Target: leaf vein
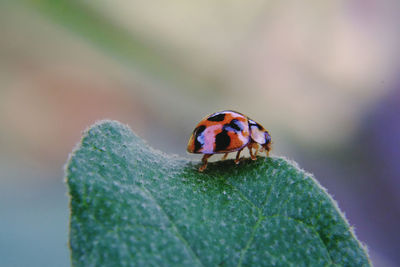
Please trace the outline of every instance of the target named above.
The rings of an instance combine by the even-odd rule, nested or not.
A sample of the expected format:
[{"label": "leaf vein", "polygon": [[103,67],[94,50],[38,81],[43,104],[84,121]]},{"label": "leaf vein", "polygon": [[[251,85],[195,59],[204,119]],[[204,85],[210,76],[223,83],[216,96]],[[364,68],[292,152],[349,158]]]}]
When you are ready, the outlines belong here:
[{"label": "leaf vein", "polygon": [[245,255],[249,249],[251,245],[252,241],[253,242],[256,231],[260,225],[261,223],[266,217],[263,216],[261,210],[259,210],[259,217],[256,223],[253,227],[251,235],[247,243],[246,242],[246,246],[242,249],[238,264],[237,266],[240,267],[242,264],[243,259]]},{"label": "leaf vein", "polygon": [[186,248],[187,246],[187,248],[189,252],[196,261],[202,266],[204,266],[204,265],[198,256],[193,250],[188,242],[182,235],[178,229],[178,228],[164,209],[157,201],[155,198],[148,189],[143,186],[140,187],[147,196],[152,199],[157,206],[158,206],[161,211],[166,217],[171,224],[173,229],[175,230],[177,236],[181,241]]}]

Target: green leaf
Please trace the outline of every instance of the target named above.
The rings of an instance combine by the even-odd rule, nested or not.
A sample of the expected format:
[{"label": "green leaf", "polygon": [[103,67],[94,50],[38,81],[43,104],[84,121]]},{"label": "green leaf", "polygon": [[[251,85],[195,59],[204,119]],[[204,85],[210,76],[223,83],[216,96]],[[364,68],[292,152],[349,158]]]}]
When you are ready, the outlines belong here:
[{"label": "green leaf", "polygon": [[66,178],[69,189],[71,214],[70,223],[70,245],[73,266],[282,266],[371,266],[366,251],[357,239],[333,200],[311,175],[301,170],[294,164],[283,158],[260,158],[256,161],[244,160],[237,166],[230,160],[211,163],[203,174],[197,171],[199,162],[193,162],[174,156],[166,155],[149,147],[126,126],[114,121],[103,121],[92,126],[84,135],[82,141],[72,154],[66,168]]}]

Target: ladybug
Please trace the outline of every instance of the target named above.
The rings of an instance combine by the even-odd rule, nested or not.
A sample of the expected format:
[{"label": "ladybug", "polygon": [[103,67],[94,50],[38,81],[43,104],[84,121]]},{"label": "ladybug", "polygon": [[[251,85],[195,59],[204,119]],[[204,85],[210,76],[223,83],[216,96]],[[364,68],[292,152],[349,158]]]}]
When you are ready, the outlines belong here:
[{"label": "ladybug", "polygon": [[[261,152],[265,150],[268,157],[271,149],[271,137],[268,131],[264,129],[261,125],[242,114],[238,112],[229,110],[224,111],[218,112],[209,115],[200,121],[194,130],[188,142],[187,151],[191,153],[195,153],[204,154],[202,161],[203,165],[199,169],[200,173],[206,169],[208,159],[214,154],[225,154],[222,159],[226,159],[228,153],[237,151],[235,162],[237,165],[239,162],[241,151],[246,147],[248,147],[252,161],[255,160],[259,150],[259,143],[261,146]],[[253,154],[252,148],[256,149]]]}]

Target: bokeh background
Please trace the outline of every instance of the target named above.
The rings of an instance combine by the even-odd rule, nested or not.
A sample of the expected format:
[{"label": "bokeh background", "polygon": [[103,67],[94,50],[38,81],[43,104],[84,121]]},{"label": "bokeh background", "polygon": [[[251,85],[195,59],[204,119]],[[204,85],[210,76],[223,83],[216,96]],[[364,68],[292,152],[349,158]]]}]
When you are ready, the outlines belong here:
[{"label": "bokeh background", "polygon": [[274,141],[273,154],[293,159],[318,179],[336,199],[362,242],[366,243],[375,266],[400,266],[400,232],[398,226],[400,218],[400,39],[399,25],[400,2],[395,0],[277,1],[248,0],[196,1],[116,1],[36,0],[32,1],[0,1],[0,266],[69,266],[68,235],[68,199],[63,181],[63,165],[84,129],[97,120],[108,118],[126,123],[152,146],[168,153],[199,159],[185,152],[187,140],[196,123],[206,114],[225,109],[234,109],[246,114],[269,129]]}]

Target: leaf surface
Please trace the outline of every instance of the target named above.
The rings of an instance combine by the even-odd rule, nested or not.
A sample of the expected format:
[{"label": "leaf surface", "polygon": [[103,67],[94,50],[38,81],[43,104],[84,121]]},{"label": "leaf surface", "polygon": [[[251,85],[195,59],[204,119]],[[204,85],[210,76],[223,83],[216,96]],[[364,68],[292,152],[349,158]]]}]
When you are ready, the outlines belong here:
[{"label": "leaf surface", "polygon": [[70,247],[73,266],[335,266],[371,266],[365,249],[356,238],[334,201],[311,175],[299,169],[296,165],[283,158],[270,157],[266,158],[260,157],[257,161],[245,160],[237,166],[230,160],[211,163],[203,174],[197,171],[198,163],[174,156],[170,156],[149,147],[126,126],[114,121],[104,121],[94,125],[86,131],[81,142],[71,155],[66,167],[66,180],[69,188],[71,213],[70,224]]}]

